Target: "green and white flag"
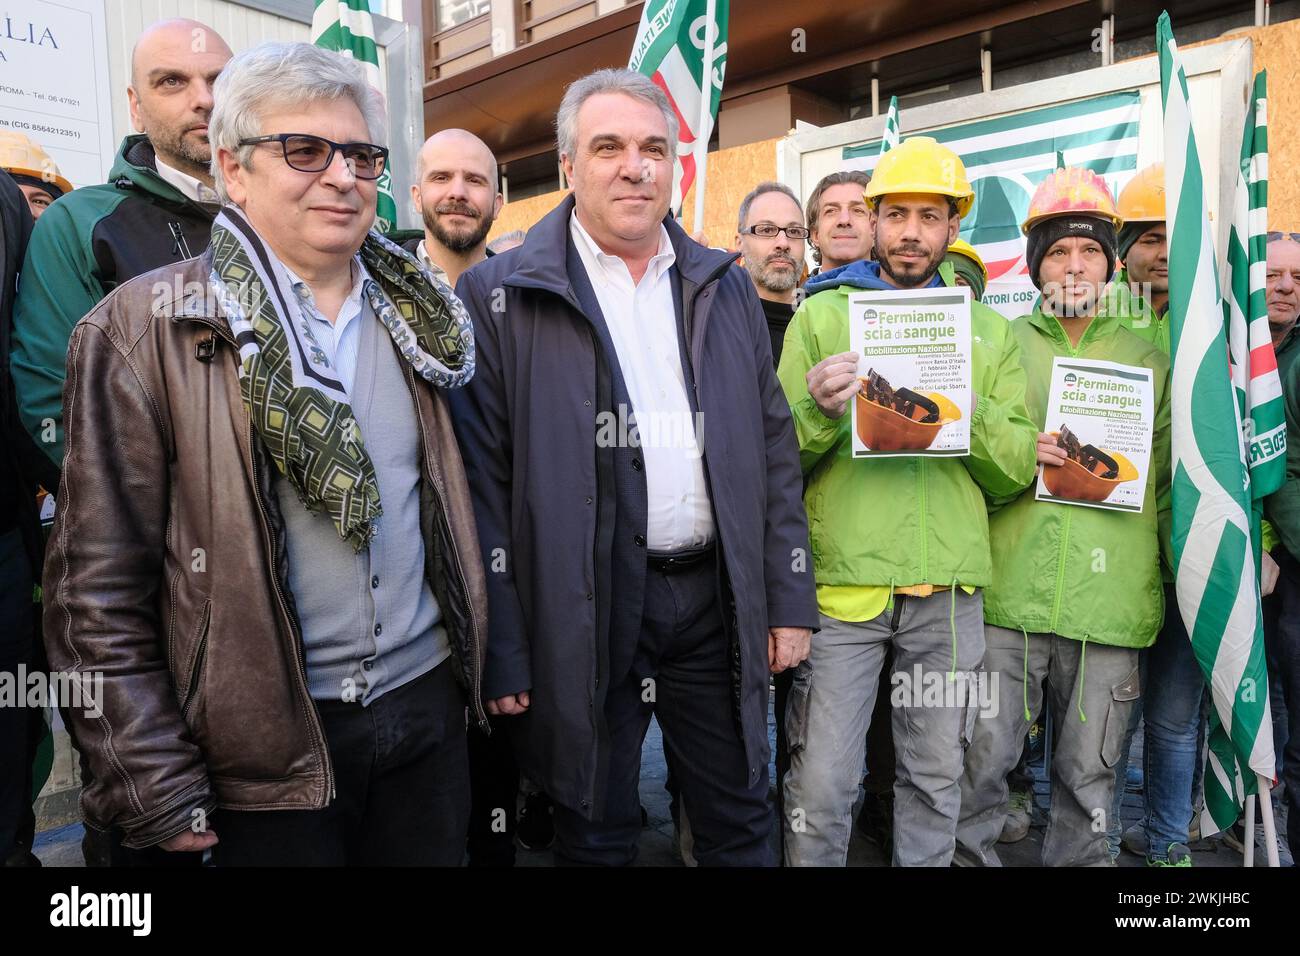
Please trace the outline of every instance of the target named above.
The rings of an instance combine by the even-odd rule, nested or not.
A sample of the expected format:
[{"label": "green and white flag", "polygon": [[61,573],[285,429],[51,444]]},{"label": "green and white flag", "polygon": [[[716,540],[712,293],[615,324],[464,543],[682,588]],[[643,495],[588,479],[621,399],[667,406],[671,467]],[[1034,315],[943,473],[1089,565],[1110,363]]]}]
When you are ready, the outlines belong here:
[{"label": "green and white flag", "polygon": [[[708,143],[717,116],[726,66],[729,0],[646,0],[628,64],[629,69],[647,76],[664,91],[678,118],[679,128],[671,209],[680,214],[685,196],[698,174],[703,178]],[[707,85],[709,96],[706,102],[702,93]],[[710,76],[707,84],[704,77],[706,68]],[[696,229],[702,228],[697,216]]]},{"label": "green and white flag", "polygon": [[1280,488],[1286,477],[1286,424],[1281,388],[1267,315],[1266,268],[1268,165],[1266,110],[1267,75],[1262,71],[1255,76],[1253,92],[1248,104],[1231,214],[1225,280],[1224,310],[1238,405],[1243,419],[1256,529],[1262,513],[1263,498]]},{"label": "green and white flag", "polygon": [[[1026,278],[1025,241],[1020,229],[1035,189],[1063,161],[1069,165],[1087,167],[1103,177],[1116,196],[1137,169],[1139,119],[1142,99],[1138,91],[1124,91],[936,129],[915,130],[899,136],[897,142],[919,135],[932,137],[960,155],[977,198],[971,212],[962,221],[961,236],[975,247],[987,266],[991,281],[1016,281]],[[885,137],[842,149],[843,168],[872,172],[885,149],[891,125],[887,120]]]},{"label": "green and white flag", "polygon": [[899,145],[899,113],[897,96],[891,96],[886,118],[885,128],[880,146],[880,156]]},{"label": "green and white flag", "polygon": [[1172,537],[1178,605],[1200,667],[1210,686],[1212,698],[1202,833],[1220,832],[1235,823],[1248,793],[1254,792],[1256,773],[1272,780],[1274,759],[1258,578],[1252,539],[1252,494],[1240,413],[1228,361],[1228,344],[1200,160],[1192,125],[1187,82],[1166,12],[1157,23],[1164,133],[1172,354]]},{"label": "green and white flag", "polygon": [[[384,93],[373,23],[367,0],[316,0],[311,29],[312,44],[352,57],[362,65],[368,80],[374,88]],[[385,234],[396,227],[397,216],[390,171],[386,168],[378,181],[376,228]]]}]

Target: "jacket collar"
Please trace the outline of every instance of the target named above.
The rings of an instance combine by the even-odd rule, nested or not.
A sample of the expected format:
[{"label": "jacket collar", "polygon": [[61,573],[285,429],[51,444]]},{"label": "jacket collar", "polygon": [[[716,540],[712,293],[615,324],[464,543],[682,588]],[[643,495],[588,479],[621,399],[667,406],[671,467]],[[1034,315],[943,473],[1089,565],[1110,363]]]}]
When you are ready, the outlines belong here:
[{"label": "jacket collar", "polygon": [[1087,342],[1102,336],[1111,334],[1120,324],[1118,316],[1110,314],[1105,309],[1100,309],[1086,329],[1077,346],[1071,344],[1069,338],[1060,322],[1055,316],[1043,309],[1041,297],[1029,317],[1030,323],[1053,339],[1072,349],[1080,347]]},{"label": "jacket collar", "polygon": [[1300,340],[1300,322],[1296,322],[1286,334],[1283,339],[1275,349],[1275,355],[1279,355],[1295,347],[1298,340]]},{"label": "jacket collar", "polygon": [[[571,286],[567,272],[567,249],[570,243],[569,223],[575,199],[571,192],[561,203],[528,231],[526,239],[519,250],[514,271],[504,280],[506,285],[546,290],[566,298],[571,298]],[[675,267],[683,279],[697,287],[705,284],[738,259],[739,255],[705,247],[691,240],[670,215],[663,221],[676,257]]]},{"label": "jacket collar", "polygon": [[[859,260],[816,275],[805,283],[805,293],[810,296],[822,291],[846,286],[861,289],[884,291],[900,291],[897,287],[883,280],[879,262],[872,260]],[[943,276],[938,270],[926,284],[924,288],[938,287],[946,284]]]},{"label": "jacket collar", "polygon": [[187,261],[183,271],[178,272],[170,296],[154,299],[154,311],[157,316],[176,322],[195,321],[211,326],[233,341],[233,336],[219,298],[214,294],[209,281],[213,267],[214,255],[210,245],[200,256]]}]

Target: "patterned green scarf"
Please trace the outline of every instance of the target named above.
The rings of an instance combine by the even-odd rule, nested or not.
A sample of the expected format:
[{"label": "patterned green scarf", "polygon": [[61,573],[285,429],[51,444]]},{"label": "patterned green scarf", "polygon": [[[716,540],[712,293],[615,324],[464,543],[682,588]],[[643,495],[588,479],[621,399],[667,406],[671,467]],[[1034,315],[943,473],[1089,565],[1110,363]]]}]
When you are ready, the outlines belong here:
[{"label": "patterned green scarf", "polygon": [[[369,544],[382,511],[374,469],[349,405],[349,397],[300,308],[285,268],[257,235],[239,208],[227,205],[216,217],[211,232],[214,261],[211,279],[239,348],[242,397],[256,430],[282,474],[286,475],[309,512],[327,511],[342,537],[359,552]],[[474,346],[471,319],[450,288],[421,267],[413,257],[377,233],[369,233],[360,250],[360,258],[371,278],[364,283],[364,295],[405,361],[425,380],[443,388],[463,387],[474,374]]]}]

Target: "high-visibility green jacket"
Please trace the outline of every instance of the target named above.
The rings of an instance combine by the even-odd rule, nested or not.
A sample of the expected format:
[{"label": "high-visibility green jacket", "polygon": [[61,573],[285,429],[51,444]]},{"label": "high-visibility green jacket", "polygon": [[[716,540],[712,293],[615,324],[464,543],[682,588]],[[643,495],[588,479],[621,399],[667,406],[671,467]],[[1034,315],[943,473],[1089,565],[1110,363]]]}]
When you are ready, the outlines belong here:
[{"label": "high-visibility green jacket", "polygon": [[1171,351],[1171,333],[1168,307],[1157,312],[1145,298],[1133,292],[1129,283],[1126,270],[1121,269],[1104,292],[1101,301],[1100,313],[1118,317],[1122,325],[1147,342],[1157,346],[1168,356]]},{"label": "high-visibility green jacket", "polygon": [[972,305],[972,386],[979,399],[972,409],[970,455],[957,458],[908,457],[853,459],[850,411],[837,419],[826,418],[809,394],[805,373],[822,359],[849,350],[849,295],[863,289],[885,289],[874,261],[845,266],[811,288],[819,290],[803,302],[787,329],[778,376],[792,409],[807,485],[805,494],[817,584],[845,586],[913,585],[917,584],[987,586],[992,579],[985,495],[1009,497],[1027,485],[1034,475],[1036,430],[1025,410],[1025,377],[1008,321],[979,302]]},{"label": "high-visibility green jacket", "polygon": [[1011,323],[1026,374],[1028,412],[1039,430],[1050,431],[1060,423],[1045,422],[1053,363],[1056,356],[1101,360],[1152,369],[1156,410],[1151,457],[1142,512],[1134,513],[1035,500],[1036,483],[995,509],[989,520],[994,581],[984,592],[985,621],[1000,626],[1125,647],[1146,647],[1154,641],[1163,621],[1162,540],[1167,543],[1170,512],[1170,432],[1169,359],[1158,347],[1129,332],[1115,314],[1097,316],[1074,347],[1057,319],[1040,309]]}]

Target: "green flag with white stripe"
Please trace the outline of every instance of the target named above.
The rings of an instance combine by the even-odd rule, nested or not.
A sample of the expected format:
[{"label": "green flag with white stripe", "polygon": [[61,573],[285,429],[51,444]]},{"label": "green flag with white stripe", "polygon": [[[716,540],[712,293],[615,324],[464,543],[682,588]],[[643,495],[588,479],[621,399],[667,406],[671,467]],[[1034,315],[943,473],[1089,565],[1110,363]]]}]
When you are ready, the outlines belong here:
[{"label": "green flag with white stripe", "polygon": [[1281,487],[1286,475],[1286,427],[1284,407],[1267,313],[1266,272],[1268,163],[1266,111],[1266,73],[1257,73],[1247,109],[1230,221],[1226,269],[1224,307],[1233,372],[1233,380],[1243,421],[1252,495],[1257,518],[1262,515],[1262,499]]},{"label": "green flag with white stripe", "polygon": [[899,145],[899,112],[897,96],[891,96],[887,114],[885,127],[880,146],[880,156]]},{"label": "green flag with white stripe", "polygon": [[1229,365],[1226,327],[1186,79],[1166,12],[1156,23],[1164,128],[1172,356],[1173,545],[1178,606],[1212,696],[1202,833],[1219,832],[1236,822],[1247,794],[1253,792],[1256,773],[1272,779],[1274,760],[1257,567],[1253,542],[1252,493],[1239,405]]},{"label": "green flag with white stripe", "polygon": [[[350,56],[362,65],[369,83],[383,94],[384,90],[372,17],[366,0],[316,0],[311,29],[312,44]],[[386,168],[378,181],[376,228],[385,234],[396,227],[397,216],[390,171]]]}]

